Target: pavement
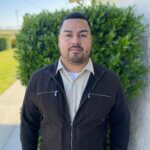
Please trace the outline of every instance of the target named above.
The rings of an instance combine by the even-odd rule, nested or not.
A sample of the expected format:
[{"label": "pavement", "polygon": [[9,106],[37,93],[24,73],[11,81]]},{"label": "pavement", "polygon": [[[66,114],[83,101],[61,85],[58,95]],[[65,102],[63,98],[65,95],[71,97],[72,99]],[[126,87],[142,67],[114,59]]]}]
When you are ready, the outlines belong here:
[{"label": "pavement", "polygon": [[19,134],[20,130],[19,123],[20,125],[20,113],[24,95],[25,91],[25,87],[21,85],[20,81],[18,79],[7,91],[0,96],[0,150],[21,150],[21,146]]}]

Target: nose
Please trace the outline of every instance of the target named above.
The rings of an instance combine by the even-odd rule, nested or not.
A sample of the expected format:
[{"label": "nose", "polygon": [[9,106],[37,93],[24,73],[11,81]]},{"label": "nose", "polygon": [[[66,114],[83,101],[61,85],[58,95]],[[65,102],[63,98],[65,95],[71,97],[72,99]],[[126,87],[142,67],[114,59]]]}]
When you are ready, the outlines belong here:
[{"label": "nose", "polygon": [[80,37],[76,35],[77,36],[73,36],[72,39],[72,43],[73,45],[77,45],[80,44]]}]

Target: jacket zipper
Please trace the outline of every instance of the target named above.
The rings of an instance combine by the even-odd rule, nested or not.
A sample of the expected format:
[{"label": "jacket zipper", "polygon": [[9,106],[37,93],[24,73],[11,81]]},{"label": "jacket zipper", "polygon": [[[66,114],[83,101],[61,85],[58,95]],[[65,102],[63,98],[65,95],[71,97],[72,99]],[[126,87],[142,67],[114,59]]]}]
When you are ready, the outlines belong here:
[{"label": "jacket zipper", "polygon": [[[72,150],[72,143],[73,139],[72,141],[73,137],[73,120],[72,122],[69,114],[69,119],[71,130],[71,136],[70,134],[71,138],[71,141],[70,146],[71,144],[71,149],[69,150]],[[53,79],[57,84],[60,88],[63,94],[64,95],[66,100],[67,100],[67,97],[64,91],[61,86],[57,81],[58,80],[54,80],[56,79],[52,77]],[[68,111],[69,113],[69,110]]]},{"label": "jacket zipper", "polygon": [[104,71],[103,71],[100,76],[98,80],[96,81],[94,85],[90,91],[86,96],[82,102],[81,103],[77,112],[76,113],[74,118],[72,122],[71,120],[71,150],[72,150],[73,136],[73,123],[75,119],[75,117],[76,117],[78,112],[79,112],[80,109],[83,105],[87,98],[87,97],[90,98],[90,94],[91,92],[95,87],[97,83],[100,79],[104,73]]},{"label": "jacket zipper", "polygon": [[72,150],[73,137],[73,121],[71,121],[71,150]]},{"label": "jacket zipper", "polygon": [[54,93],[54,96],[57,96],[58,90],[54,90],[56,91],[44,92],[40,92],[35,94],[37,95],[48,94],[50,94]]},{"label": "jacket zipper", "polygon": [[88,97],[89,98],[90,98],[91,92],[95,87],[97,83],[101,78],[104,73],[104,71],[103,71],[100,76],[98,80],[96,81],[94,85],[91,89],[90,91],[83,100],[80,105],[78,110],[75,115],[74,120],[76,116],[82,106]]},{"label": "jacket zipper", "polygon": [[112,98],[111,96],[103,94],[91,93],[90,94],[90,95],[103,97]]},{"label": "jacket zipper", "polygon": [[[104,71],[103,71],[100,76],[99,78],[95,83],[93,87],[90,91],[89,94],[87,94],[83,101],[81,103],[77,112],[76,113],[74,118],[72,122],[70,117],[71,134],[71,150],[72,150],[73,140],[73,125],[75,118],[77,115],[77,114],[84,103],[86,101],[87,97],[90,97],[90,95],[89,95],[96,85],[97,83],[100,79],[104,73]],[[67,99],[66,95],[64,91],[60,85],[55,79],[56,78],[53,78],[54,80],[58,85],[61,89],[66,99],[67,101]]]}]

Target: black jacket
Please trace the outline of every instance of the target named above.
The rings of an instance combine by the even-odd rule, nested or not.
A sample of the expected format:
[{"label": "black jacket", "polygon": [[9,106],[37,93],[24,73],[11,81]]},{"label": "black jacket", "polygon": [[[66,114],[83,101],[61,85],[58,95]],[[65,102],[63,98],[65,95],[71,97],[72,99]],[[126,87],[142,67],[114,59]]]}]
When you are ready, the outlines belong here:
[{"label": "black jacket", "polygon": [[28,85],[26,92],[22,109],[21,124],[21,138],[22,146],[23,150],[37,150],[37,145],[38,139],[39,129],[41,130],[42,138],[41,150],[105,150],[106,134],[109,124],[110,130],[110,138],[111,150],[127,150],[127,148],[129,137],[129,133],[130,117],[126,101],[124,99],[123,93],[119,81],[114,74],[109,71],[98,65],[94,64],[94,69],[95,75],[91,74],[88,82],[82,97],[79,109],[76,114],[75,118],[72,125],[70,121],[69,111],[66,99],[66,95],[64,91],[63,83],[59,72],[56,74],[57,63],[40,70],[34,73]]}]

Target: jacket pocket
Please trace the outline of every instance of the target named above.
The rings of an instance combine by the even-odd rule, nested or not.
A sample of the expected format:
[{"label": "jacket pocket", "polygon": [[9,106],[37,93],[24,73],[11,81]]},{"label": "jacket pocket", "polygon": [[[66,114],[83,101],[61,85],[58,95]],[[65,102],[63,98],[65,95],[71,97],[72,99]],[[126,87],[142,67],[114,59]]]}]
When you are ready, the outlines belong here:
[{"label": "jacket pocket", "polygon": [[88,122],[94,121],[101,122],[102,119],[106,117],[111,110],[111,104],[112,96],[110,95],[108,95],[100,93],[89,93],[88,95],[88,99],[86,104],[83,110],[83,114],[84,118],[87,118]]},{"label": "jacket pocket", "polygon": [[37,92],[36,95],[37,100],[39,105],[39,109],[40,111],[43,115],[43,119],[46,119],[47,121],[54,120],[59,115],[60,107],[60,103],[59,99],[60,97],[59,92],[58,90],[55,90],[51,91],[47,91]]}]

